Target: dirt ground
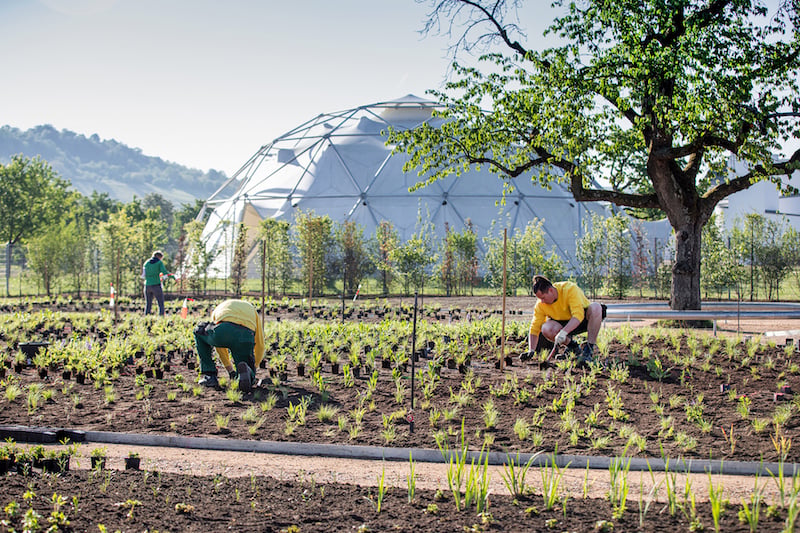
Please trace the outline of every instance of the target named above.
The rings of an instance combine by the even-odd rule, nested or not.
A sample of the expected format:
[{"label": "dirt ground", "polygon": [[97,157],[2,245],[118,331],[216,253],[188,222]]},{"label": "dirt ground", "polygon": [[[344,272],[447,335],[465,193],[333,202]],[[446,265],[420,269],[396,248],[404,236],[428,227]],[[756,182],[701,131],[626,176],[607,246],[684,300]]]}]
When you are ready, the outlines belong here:
[{"label": "dirt ground", "polygon": [[[287,480],[313,480],[326,483],[339,482],[371,487],[376,485],[381,474],[385,472],[385,479],[392,486],[405,487],[409,464],[403,463],[255,453],[246,453],[109,445],[109,464],[111,468],[123,469],[123,458],[131,451],[137,451],[143,459],[143,469],[194,475],[223,475],[229,477],[264,475]],[[740,321],[724,320],[717,322],[717,334],[721,336],[751,335],[761,337],[762,342],[784,343],[787,338],[800,338],[800,320],[785,320],[749,319]],[[572,494],[579,495],[588,488],[590,496],[603,498],[608,489],[608,471],[568,469],[565,474],[565,483]],[[418,306],[429,305],[440,306],[444,309],[459,307],[463,309],[500,309],[503,303],[501,297],[443,298],[427,297],[418,299]],[[447,489],[447,464],[420,463],[417,472],[419,477],[418,486],[424,489]],[[753,477],[713,476],[714,483],[722,482],[730,499],[735,501],[753,491]],[[522,313],[511,316],[509,320],[529,321],[534,298],[524,297],[506,297],[506,309]],[[639,484],[644,484],[644,492],[648,493],[653,485],[649,474],[644,473],[631,476],[632,494],[639,494]],[[502,467],[491,467],[492,493],[506,493],[502,478]],[[654,320],[613,321],[607,319],[603,327],[614,328],[627,324],[635,328],[654,325]],[[700,498],[707,497],[708,475],[691,475],[691,479]],[[88,458],[90,450],[101,445],[89,443],[82,446],[83,459],[73,457],[73,468],[88,468]],[[413,298],[391,298],[391,304],[413,304]],[[768,498],[774,493],[769,485],[765,491]],[[663,478],[656,473],[656,483]],[[531,479],[534,486],[539,482],[535,479]]]},{"label": "dirt ground", "polygon": [[[195,476],[223,476],[229,478],[257,476],[269,476],[283,481],[314,482],[321,484],[340,483],[371,487],[377,487],[381,476],[385,475],[384,482],[390,486],[405,490],[409,471],[409,462],[384,461],[243,452],[228,452],[174,448],[87,443],[80,446],[80,456],[72,458],[70,469],[89,470],[91,450],[105,446],[107,453],[107,469],[124,470],[124,460],[132,450],[140,454],[142,470],[146,470]],[[747,476],[691,474],[677,476],[678,486],[683,486],[688,477],[699,501],[707,501],[709,479],[715,484],[724,486],[726,497],[735,502],[752,494],[755,478]],[[574,498],[586,497],[604,499],[609,489],[609,471],[600,469],[569,468],[564,471],[563,488]],[[447,464],[416,462],[417,487],[422,490],[448,491]],[[630,494],[649,494],[655,483],[663,489],[664,473],[634,472],[629,475]],[[491,494],[508,494],[503,479],[503,466],[489,466]],[[771,502],[777,495],[776,485],[765,475],[758,483],[764,485],[764,498]],[[541,480],[533,473],[527,480],[537,493],[541,491]]]}]

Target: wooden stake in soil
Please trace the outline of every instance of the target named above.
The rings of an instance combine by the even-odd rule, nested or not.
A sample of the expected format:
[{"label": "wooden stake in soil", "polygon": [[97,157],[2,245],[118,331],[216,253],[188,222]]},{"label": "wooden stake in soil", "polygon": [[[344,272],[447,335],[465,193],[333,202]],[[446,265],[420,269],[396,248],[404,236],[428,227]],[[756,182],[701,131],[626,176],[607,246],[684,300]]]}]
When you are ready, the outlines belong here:
[{"label": "wooden stake in soil", "polygon": [[506,303],[507,277],[506,272],[507,250],[507,228],[504,228],[503,251],[503,276],[502,291],[501,336],[500,359],[500,370],[503,372],[505,360],[505,333]]}]

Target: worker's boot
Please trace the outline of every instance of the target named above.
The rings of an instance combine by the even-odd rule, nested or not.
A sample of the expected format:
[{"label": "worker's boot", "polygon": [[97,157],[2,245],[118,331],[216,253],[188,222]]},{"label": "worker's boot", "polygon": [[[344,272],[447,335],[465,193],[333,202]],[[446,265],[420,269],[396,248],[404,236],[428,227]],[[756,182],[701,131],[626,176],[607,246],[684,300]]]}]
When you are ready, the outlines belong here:
[{"label": "worker's boot", "polygon": [[239,381],[239,390],[245,393],[251,393],[253,386],[255,380],[255,376],[249,365],[245,361],[241,361],[236,365]]}]

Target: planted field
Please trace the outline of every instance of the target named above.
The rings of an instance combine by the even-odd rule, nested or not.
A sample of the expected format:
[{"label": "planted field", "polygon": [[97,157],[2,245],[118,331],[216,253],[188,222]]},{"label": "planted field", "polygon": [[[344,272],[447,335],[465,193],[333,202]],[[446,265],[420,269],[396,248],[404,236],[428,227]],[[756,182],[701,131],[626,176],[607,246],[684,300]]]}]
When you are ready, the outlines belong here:
[{"label": "planted field", "polygon": [[[171,316],[162,319],[123,313],[116,323],[109,312],[28,311],[0,316],[0,348],[4,354],[0,424],[247,439],[463,450],[533,453],[797,462],[798,403],[791,392],[800,388],[800,358],[793,345],[777,346],[754,339],[722,338],[682,330],[617,328],[603,330],[599,344],[602,362],[582,370],[565,360],[541,371],[538,362],[519,363],[518,354],[527,350],[527,322],[510,320],[506,325],[506,348],[513,364],[499,370],[500,319],[494,312],[477,309],[452,313],[430,308],[421,313],[416,327],[416,360],[412,363],[410,310],[375,306],[355,311],[343,322],[333,309],[321,309],[312,317],[285,319],[291,307],[272,302],[266,325],[268,353],[257,377],[261,382],[252,394],[244,395],[221,374],[222,389],[198,387],[192,332],[194,321]],[[553,527],[582,529],[600,519],[627,520],[618,503],[573,500],[566,504],[571,515],[582,516],[581,505],[599,505],[597,518],[571,526],[554,510]],[[489,511],[472,500],[470,522],[492,529],[507,512],[495,507],[504,499],[497,496]],[[442,514],[462,513],[452,495],[438,500],[430,493],[419,499],[436,505]],[[351,504],[375,511],[375,489],[351,489],[372,492]],[[419,504],[406,509],[395,492],[385,508],[420,514]],[[517,519],[534,520],[526,505],[509,507]],[[678,520],[692,520],[692,512],[679,513],[676,507],[668,512]],[[475,521],[475,512],[490,513],[497,523]],[[50,343],[38,350],[24,344],[36,341]],[[561,496],[556,493],[552,508],[561,508]],[[439,520],[436,513],[422,513],[426,520]],[[61,481],[44,479],[35,483],[57,485]],[[520,490],[517,500],[531,497],[526,490]],[[282,313],[280,321],[269,318]]]}]

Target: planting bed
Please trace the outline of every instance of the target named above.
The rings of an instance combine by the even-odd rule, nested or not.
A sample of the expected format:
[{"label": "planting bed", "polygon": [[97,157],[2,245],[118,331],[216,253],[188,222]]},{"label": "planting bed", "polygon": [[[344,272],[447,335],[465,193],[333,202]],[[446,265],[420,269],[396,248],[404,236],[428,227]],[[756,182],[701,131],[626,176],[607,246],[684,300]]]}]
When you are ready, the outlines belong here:
[{"label": "planting bed", "polygon": [[[600,341],[603,365],[576,369],[568,360],[541,371],[538,362],[520,363],[517,356],[526,349],[527,322],[510,320],[506,325],[509,367],[498,369],[500,320],[491,309],[452,312],[430,307],[419,313],[414,408],[411,412],[411,321],[408,307],[392,310],[383,305],[354,310],[343,324],[332,307],[318,309],[313,320],[301,320],[299,309],[272,301],[266,329],[270,349],[255,392],[245,396],[225,382],[220,390],[199,388],[191,331],[195,321],[171,316],[161,319],[124,313],[116,324],[109,313],[31,311],[0,316],[0,349],[6,354],[0,401],[0,424],[280,441],[475,450],[596,455],[797,462],[798,406],[792,393],[800,389],[800,357],[794,347],[735,337],[717,338],[684,330],[605,328]],[[600,520],[612,521],[612,503],[571,497],[566,513],[543,510],[541,496],[525,496],[514,506],[508,496],[494,495],[483,521],[474,503],[469,511],[456,511],[453,494],[422,493],[409,505],[404,491],[391,490],[377,513],[377,489],[330,484],[319,486],[260,478],[232,480],[135,473],[40,475],[36,470],[30,477],[10,473],[4,504],[12,497],[24,508],[23,487],[34,486],[31,503],[42,513],[53,492],[78,497],[81,510],[70,515],[78,531],[102,522],[112,529],[131,530],[127,514],[132,506],[137,530],[221,530],[237,524],[268,532],[298,526],[301,531],[352,529],[364,523],[371,530],[422,528],[453,532],[463,528],[589,530]],[[643,530],[685,529],[694,518],[710,527],[710,510],[685,504],[683,512],[667,513],[644,522]],[[613,519],[617,530],[637,529],[639,518],[633,502]],[[21,355],[20,344],[34,340],[50,344],[29,359]],[[727,513],[725,531],[748,530],[737,521],[737,501]],[[780,531],[787,511],[777,510],[773,526]],[[174,509],[177,503],[191,504],[190,513]],[[340,366],[334,373],[331,358]]]}]

